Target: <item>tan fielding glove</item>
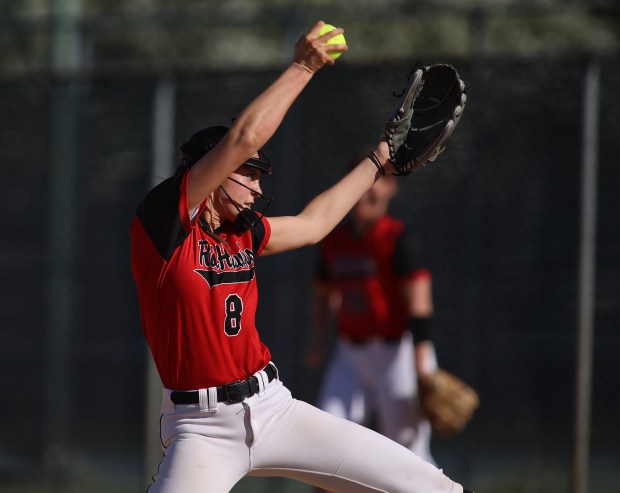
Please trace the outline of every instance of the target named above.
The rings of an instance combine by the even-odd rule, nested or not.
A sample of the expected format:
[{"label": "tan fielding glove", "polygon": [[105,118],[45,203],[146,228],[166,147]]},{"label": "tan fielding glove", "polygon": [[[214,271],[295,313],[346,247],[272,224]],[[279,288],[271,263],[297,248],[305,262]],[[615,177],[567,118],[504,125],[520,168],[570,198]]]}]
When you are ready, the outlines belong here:
[{"label": "tan fielding glove", "polygon": [[454,375],[442,369],[438,369],[434,372],[419,377],[420,394],[421,406],[434,431],[442,435],[451,435],[461,431],[472,417],[480,402],[477,392],[463,381]]}]

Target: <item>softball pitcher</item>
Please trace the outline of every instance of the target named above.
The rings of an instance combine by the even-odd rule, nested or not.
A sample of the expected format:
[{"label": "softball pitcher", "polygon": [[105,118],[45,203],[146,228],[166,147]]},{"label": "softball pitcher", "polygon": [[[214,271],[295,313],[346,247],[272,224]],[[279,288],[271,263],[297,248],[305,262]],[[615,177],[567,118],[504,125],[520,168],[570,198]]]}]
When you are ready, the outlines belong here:
[{"label": "softball pitcher", "polygon": [[[139,206],[130,229],[132,271],[137,288],[143,331],[162,381],[161,438],[164,456],[148,492],[153,493],[226,493],[244,476],[277,476],[288,477],[337,492],[462,493],[463,488],[409,450],[386,437],[292,398],[254,324],[258,298],[255,259],[261,255],[270,255],[317,243],[329,233],[367,189],[386,172],[394,171],[386,142],[380,142],[374,150],[380,165],[365,157],[350,173],[314,199],[296,216],[266,218],[264,211],[271,200],[262,193],[260,177],[272,172],[272,165],[260,149],[270,140],[290,107],[318,69],[335,62],[326,50],[326,42],[343,31],[339,28],[320,37],[321,21],[296,43],[293,61],[280,76],[242,111],[230,127],[209,127],[195,133],[183,146],[177,172],[150,191]],[[329,45],[329,51],[345,51],[346,45]]]}]

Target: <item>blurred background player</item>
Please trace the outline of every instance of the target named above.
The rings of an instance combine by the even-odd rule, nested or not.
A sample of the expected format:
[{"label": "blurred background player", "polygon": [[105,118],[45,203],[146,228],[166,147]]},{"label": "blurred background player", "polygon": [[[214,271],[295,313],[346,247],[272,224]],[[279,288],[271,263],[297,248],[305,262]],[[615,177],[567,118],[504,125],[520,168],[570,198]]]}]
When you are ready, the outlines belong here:
[{"label": "blurred background player", "polygon": [[317,406],[333,414],[361,424],[367,424],[373,418],[378,431],[408,448],[427,461],[435,463],[430,451],[431,427],[420,408],[417,381],[418,375],[438,369],[435,351],[429,332],[433,309],[431,272],[425,260],[419,239],[413,235],[404,222],[388,214],[389,204],[398,192],[397,177],[389,175],[378,181],[361,197],[345,220],[320,244],[320,265],[315,288],[315,316],[312,338],[312,349],[307,356],[307,363],[315,368],[323,364],[329,347],[328,328],[336,324],[338,335],[334,350],[326,368]]}]

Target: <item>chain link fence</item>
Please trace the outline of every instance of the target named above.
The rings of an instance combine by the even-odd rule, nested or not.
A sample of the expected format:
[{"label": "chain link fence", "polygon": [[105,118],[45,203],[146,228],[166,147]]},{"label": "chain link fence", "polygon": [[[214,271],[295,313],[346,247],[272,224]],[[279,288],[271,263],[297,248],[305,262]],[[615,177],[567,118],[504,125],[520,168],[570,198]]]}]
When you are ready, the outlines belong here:
[{"label": "chain link fence", "polygon": [[[148,350],[143,341],[129,263],[128,228],[137,205],[153,180],[153,129],[159,78],[151,74],[117,74],[70,80],[39,75],[0,79],[0,145],[4,179],[0,185],[3,210],[0,363],[4,394],[0,415],[0,490],[5,491],[143,491]],[[454,438],[434,437],[433,452],[444,472],[479,491],[567,493],[571,487],[574,429],[580,198],[584,75],[591,60],[575,57],[541,59],[491,58],[478,60],[452,59],[469,87],[467,109],[445,152],[435,163],[402,180],[392,211],[407,221],[424,239],[433,267],[436,313],[434,328],[440,365],[464,378],[481,392],[482,406],[469,427]],[[293,107],[266,150],[274,162],[274,175],[264,178],[263,191],[275,197],[270,215],[293,214],[342,174],[351,156],[375,141],[408,72],[401,62],[367,65],[341,64],[319,73]],[[620,320],[620,176],[619,67],[615,60],[602,58],[600,62],[600,111],[599,163],[590,493],[619,493],[620,379],[618,324]],[[302,364],[310,329],[313,267],[318,249],[309,248],[258,260],[261,298],[257,325],[294,397],[313,402],[322,374]],[[180,142],[198,127],[228,122],[278,74],[274,70],[175,73],[167,76],[174,86],[173,141]],[[236,491],[308,491],[305,486],[278,479],[242,480]]]}]

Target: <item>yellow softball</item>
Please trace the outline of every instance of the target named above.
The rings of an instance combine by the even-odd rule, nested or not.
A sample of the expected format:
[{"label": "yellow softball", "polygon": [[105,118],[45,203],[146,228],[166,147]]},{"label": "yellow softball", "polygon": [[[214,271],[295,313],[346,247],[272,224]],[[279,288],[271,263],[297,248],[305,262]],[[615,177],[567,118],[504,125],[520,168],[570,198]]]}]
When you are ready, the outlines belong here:
[{"label": "yellow softball", "polygon": [[[339,34],[328,41],[327,45],[333,45],[346,44],[345,38],[343,34]],[[325,24],[321,29],[318,36],[321,36],[335,29],[335,26],[329,24]],[[341,56],[342,52],[338,51],[332,51],[327,53],[333,58],[336,59]]]}]

